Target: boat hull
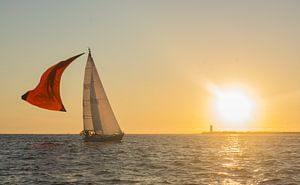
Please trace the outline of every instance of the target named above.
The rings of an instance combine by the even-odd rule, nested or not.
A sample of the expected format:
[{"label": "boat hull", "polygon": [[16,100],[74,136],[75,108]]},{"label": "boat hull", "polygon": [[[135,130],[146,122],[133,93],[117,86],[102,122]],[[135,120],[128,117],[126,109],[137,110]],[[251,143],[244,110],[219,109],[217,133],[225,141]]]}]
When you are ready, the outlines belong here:
[{"label": "boat hull", "polygon": [[100,135],[84,136],[83,140],[86,142],[110,142],[114,141],[116,142],[121,141],[124,135],[123,132],[122,134],[107,136]]}]

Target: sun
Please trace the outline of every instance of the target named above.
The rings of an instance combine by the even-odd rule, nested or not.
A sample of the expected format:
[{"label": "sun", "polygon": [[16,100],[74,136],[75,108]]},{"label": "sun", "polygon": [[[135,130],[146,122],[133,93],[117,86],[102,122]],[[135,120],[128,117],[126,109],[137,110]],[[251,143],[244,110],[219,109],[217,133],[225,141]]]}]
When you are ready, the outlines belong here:
[{"label": "sun", "polygon": [[218,115],[222,120],[226,122],[237,123],[244,122],[250,120],[252,114],[253,108],[253,104],[249,97],[244,93],[240,91],[223,91],[225,92],[221,92],[214,98],[216,98],[216,102],[215,107]]},{"label": "sun", "polygon": [[253,98],[245,91],[241,89],[235,88],[223,89],[217,88],[213,88],[213,102],[214,116],[218,123],[222,123],[225,127],[230,129],[241,130],[245,129],[247,124],[251,121],[254,115],[255,107],[255,102]]}]

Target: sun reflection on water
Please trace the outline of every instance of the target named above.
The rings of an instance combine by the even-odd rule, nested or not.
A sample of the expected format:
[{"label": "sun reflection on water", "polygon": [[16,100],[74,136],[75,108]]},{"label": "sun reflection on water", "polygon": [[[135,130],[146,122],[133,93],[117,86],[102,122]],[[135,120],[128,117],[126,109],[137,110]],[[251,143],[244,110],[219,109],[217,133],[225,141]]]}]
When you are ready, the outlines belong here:
[{"label": "sun reflection on water", "polygon": [[238,176],[243,172],[243,168],[241,167],[240,160],[241,156],[243,155],[241,143],[241,139],[238,134],[230,134],[226,139],[221,149],[220,153],[222,157],[222,163],[221,163],[224,170],[223,172],[218,172],[219,176],[221,174],[226,175],[227,178],[224,178],[222,184],[231,185],[241,184],[237,181],[236,181]]},{"label": "sun reflection on water", "polygon": [[241,146],[240,139],[238,134],[231,134],[227,137],[227,141],[223,147],[223,151],[221,152],[224,152],[228,154],[241,154]]}]

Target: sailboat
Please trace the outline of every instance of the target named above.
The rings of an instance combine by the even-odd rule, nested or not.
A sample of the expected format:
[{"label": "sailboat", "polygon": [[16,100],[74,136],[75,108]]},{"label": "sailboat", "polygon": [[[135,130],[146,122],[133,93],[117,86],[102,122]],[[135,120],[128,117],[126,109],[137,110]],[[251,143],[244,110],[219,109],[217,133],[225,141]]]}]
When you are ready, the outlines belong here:
[{"label": "sailboat", "polygon": [[[84,141],[121,141],[124,135],[119,125],[113,112],[105,92],[89,48],[89,52],[85,69],[83,89],[83,126],[84,128],[80,135],[82,135]],[[29,91],[22,95],[22,99],[33,105],[49,110],[67,112],[62,102],[60,95],[60,82],[62,74],[69,64],[70,64],[77,58],[85,53],[82,53],[60,62],[47,69],[42,75],[39,83],[34,89]]]},{"label": "sailboat", "polygon": [[91,53],[90,48],[86,64],[85,71],[83,89],[83,121],[84,129],[81,133],[84,137],[84,141],[119,141],[123,138],[124,134],[121,129],[112,110],[111,106],[105,92],[93,59]]}]

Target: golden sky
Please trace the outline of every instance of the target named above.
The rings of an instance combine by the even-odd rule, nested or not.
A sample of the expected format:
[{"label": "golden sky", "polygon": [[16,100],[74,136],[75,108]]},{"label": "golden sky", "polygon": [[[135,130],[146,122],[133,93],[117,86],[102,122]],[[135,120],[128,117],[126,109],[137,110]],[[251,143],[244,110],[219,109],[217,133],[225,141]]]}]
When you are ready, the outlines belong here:
[{"label": "golden sky", "polygon": [[[195,133],[208,130],[210,124],[214,125],[216,130],[288,131],[300,131],[300,51],[299,1],[218,1],[99,1],[69,1],[46,1],[42,2],[32,1],[21,2],[13,1],[0,1],[0,51],[1,70],[0,77],[1,90],[0,103],[0,133],[79,133],[82,129],[82,88],[84,68],[87,55],[82,56],[71,64],[63,74],[61,88],[62,98],[68,113],[48,111],[33,106],[21,100],[20,95],[36,86],[42,73],[51,65],[75,55],[87,51],[87,47],[91,47],[97,67],[114,111],[121,127],[127,133]],[[209,83],[221,89],[239,88],[250,96],[255,105],[252,118],[235,127],[218,121],[213,113],[214,109],[213,105],[214,97],[209,89]]]}]

